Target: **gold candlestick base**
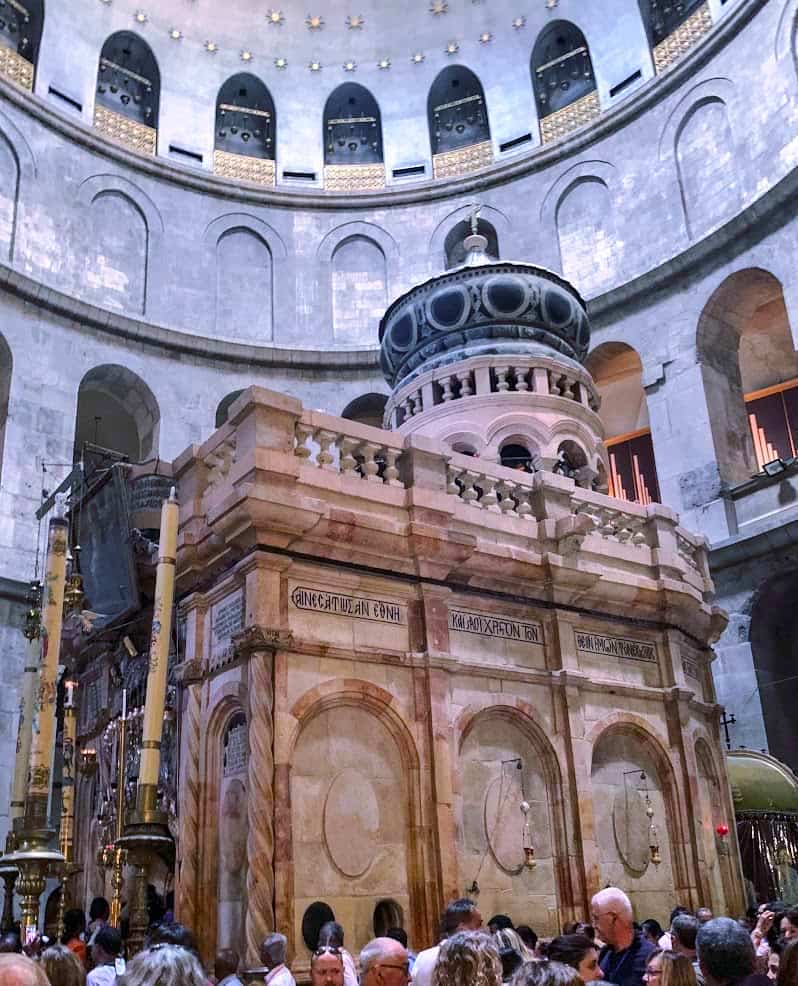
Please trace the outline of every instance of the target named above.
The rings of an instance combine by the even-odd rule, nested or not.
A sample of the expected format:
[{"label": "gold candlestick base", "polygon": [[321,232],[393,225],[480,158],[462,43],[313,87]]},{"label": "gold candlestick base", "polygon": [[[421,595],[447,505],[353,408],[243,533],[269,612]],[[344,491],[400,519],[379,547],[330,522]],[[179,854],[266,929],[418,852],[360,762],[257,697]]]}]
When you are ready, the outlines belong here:
[{"label": "gold candlestick base", "polygon": [[18,873],[16,888],[20,897],[21,915],[21,934],[24,941],[28,927],[38,927],[41,895],[44,891],[46,881],[49,876],[61,876],[64,871],[65,861],[64,856],[58,851],[47,848],[55,833],[47,829],[36,829],[27,831],[21,830],[17,835],[17,849],[0,860],[0,866],[16,867]]},{"label": "gold candlestick base", "polygon": [[133,867],[132,887],[129,895],[130,907],[130,927],[128,943],[130,953],[135,955],[143,946],[149,921],[148,917],[146,893],[147,889],[147,874],[150,864],[156,860],[162,860],[169,868],[174,864],[175,852],[174,841],[168,829],[166,814],[156,807],[155,790],[154,786],[151,793],[145,788],[138,791],[137,806],[128,817],[124,835],[116,842],[116,849],[124,852],[126,861]]}]

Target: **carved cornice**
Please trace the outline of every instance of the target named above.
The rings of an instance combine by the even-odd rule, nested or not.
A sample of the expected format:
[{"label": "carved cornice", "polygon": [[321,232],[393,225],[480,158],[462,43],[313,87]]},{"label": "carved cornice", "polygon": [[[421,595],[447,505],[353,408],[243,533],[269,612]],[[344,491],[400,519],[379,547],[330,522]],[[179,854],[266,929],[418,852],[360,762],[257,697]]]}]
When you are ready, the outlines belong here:
[{"label": "carved cornice", "polygon": [[264,651],[273,652],[288,649],[292,642],[292,634],[288,631],[256,625],[251,625],[232,637],[236,656],[248,656],[254,653]]},{"label": "carved cornice", "polygon": [[176,681],[181,685],[186,686],[201,681],[204,675],[204,668],[203,663],[200,659],[196,659],[186,660],[175,666],[173,673]]}]

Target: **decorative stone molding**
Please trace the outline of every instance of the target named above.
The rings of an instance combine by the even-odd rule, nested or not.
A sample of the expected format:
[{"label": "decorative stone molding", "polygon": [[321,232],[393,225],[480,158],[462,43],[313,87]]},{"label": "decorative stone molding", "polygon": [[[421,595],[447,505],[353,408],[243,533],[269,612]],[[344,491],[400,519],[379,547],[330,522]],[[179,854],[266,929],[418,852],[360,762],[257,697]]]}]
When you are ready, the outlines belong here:
[{"label": "decorative stone molding", "polygon": [[115,142],[122,144],[141,154],[155,155],[157,144],[157,130],[115,112],[98,104],[95,108],[94,117],[94,125],[97,130]]},{"label": "decorative stone molding", "polygon": [[174,675],[177,682],[185,687],[193,684],[202,680],[203,676],[203,663],[200,659],[194,658],[194,659],[183,661],[174,668]]},{"label": "decorative stone molding", "polygon": [[433,155],[433,175],[435,179],[449,178],[467,174],[483,169],[491,165],[493,161],[493,150],[491,141],[486,141],[439,154]]},{"label": "decorative stone molding", "polygon": [[28,60],[6,45],[0,44],[0,74],[25,90],[32,91],[33,87],[34,67]]},{"label": "decorative stone molding", "polygon": [[673,32],[653,49],[653,56],[656,73],[660,74],[685,55],[712,28],[712,20],[708,2],[704,3]]},{"label": "decorative stone molding", "polygon": [[251,625],[233,637],[233,643],[237,656],[245,656],[264,651],[272,653],[276,650],[282,650],[287,649],[291,646],[292,636],[290,632],[274,628],[263,627],[256,625]]},{"label": "decorative stone molding", "polygon": [[274,186],[276,179],[276,169],[274,160],[245,155],[236,154],[216,149],[213,154],[214,173],[222,177],[238,181],[242,181],[265,186]]},{"label": "decorative stone molding", "polygon": [[350,192],[380,190],[385,187],[385,168],[383,164],[370,165],[326,165],[324,169],[324,186],[325,190],[337,192]]},{"label": "decorative stone molding", "polygon": [[594,90],[565,107],[540,120],[541,143],[546,144],[558,140],[573,131],[586,125],[599,116],[601,112],[598,90]]}]

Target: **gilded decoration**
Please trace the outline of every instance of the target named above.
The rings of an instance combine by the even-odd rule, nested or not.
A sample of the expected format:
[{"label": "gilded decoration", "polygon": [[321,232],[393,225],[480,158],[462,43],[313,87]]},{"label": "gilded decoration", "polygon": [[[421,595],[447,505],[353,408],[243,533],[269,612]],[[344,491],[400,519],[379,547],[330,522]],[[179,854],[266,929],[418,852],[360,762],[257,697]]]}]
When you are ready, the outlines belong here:
[{"label": "gilded decoration", "polygon": [[492,143],[488,140],[462,148],[434,155],[433,160],[433,173],[435,178],[444,178],[455,177],[479,170],[490,165],[493,160]]},{"label": "gilded decoration", "polygon": [[593,120],[600,115],[599,93],[595,90],[559,110],[540,120],[541,140],[543,144],[549,143],[559,139]]},{"label": "gilded decoration", "polygon": [[653,54],[656,73],[660,74],[681,58],[685,54],[709,31],[712,25],[712,21],[708,3],[704,3],[674,31],[654,48]]},{"label": "gilded decoration", "polygon": [[264,185],[274,186],[276,173],[275,162],[272,160],[236,154],[220,150],[214,150],[214,173],[226,178]]},{"label": "gilded decoration", "polygon": [[358,165],[327,165],[324,169],[324,190],[342,192],[380,190],[385,187],[385,172],[384,165],[380,164]]},{"label": "gilded decoration", "polygon": [[98,104],[95,108],[94,117],[94,125],[96,129],[107,137],[140,153],[152,155],[156,154],[157,130],[108,109]]},{"label": "gilded decoration", "polygon": [[4,45],[0,45],[0,74],[28,91],[32,91],[34,68],[32,64],[12,49]]}]

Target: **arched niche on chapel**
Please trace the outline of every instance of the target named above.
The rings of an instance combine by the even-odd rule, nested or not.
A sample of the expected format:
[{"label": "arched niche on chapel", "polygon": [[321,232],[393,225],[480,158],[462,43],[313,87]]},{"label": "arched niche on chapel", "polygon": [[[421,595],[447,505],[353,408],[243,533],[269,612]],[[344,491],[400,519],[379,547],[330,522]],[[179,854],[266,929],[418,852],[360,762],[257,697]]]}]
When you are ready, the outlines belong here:
[{"label": "arched niche on chapel", "polygon": [[337,87],[330,95],[325,104],[323,118],[324,162],[324,188],[331,191],[343,191],[378,189],[384,187],[385,179],[381,114],[378,103],[370,91],[358,83],[348,82]]},{"label": "arched niche on chapel", "polygon": [[42,33],[44,18],[44,0],[6,0],[0,15],[0,73],[23,88],[32,92]]},{"label": "arched niche on chapel", "polygon": [[490,127],[484,91],[481,82],[474,72],[462,65],[452,65],[443,69],[434,80],[428,94],[427,109],[428,123],[433,160],[433,174],[435,178],[448,178],[467,173],[489,165],[493,159]]},{"label": "arched niche on chapel", "polygon": [[579,27],[569,21],[557,20],[547,25],[541,32],[535,44],[531,59],[531,74],[537,110],[540,122],[541,142],[545,144],[558,139],[586,124],[599,115],[600,105],[593,65],[587,40]]},{"label": "arched niche on chapel", "polygon": [[157,148],[157,135],[160,99],[160,73],[156,59],[148,43],[133,31],[117,31],[105,41],[100,54],[95,95],[94,127],[116,142],[124,144],[140,153],[155,155]]},{"label": "arched niche on chapel", "polygon": [[214,172],[225,177],[266,185],[275,185],[276,112],[273,99],[266,85],[252,73],[239,73],[229,78],[220,88],[216,99],[214,143]]},{"label": "arched niche on chapel", "polygon": [[679,0],[675,2],[668,0],[639,0],[639,7],[651,50],[656,73],[661,73],[690,50],[713,25],[708,0]]}]

